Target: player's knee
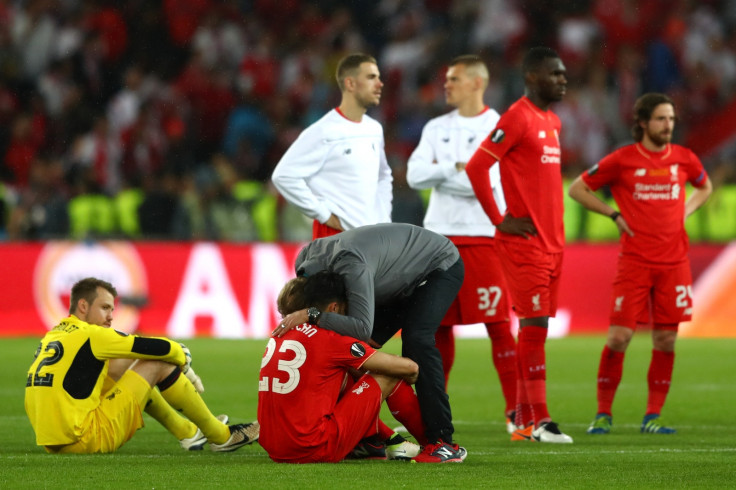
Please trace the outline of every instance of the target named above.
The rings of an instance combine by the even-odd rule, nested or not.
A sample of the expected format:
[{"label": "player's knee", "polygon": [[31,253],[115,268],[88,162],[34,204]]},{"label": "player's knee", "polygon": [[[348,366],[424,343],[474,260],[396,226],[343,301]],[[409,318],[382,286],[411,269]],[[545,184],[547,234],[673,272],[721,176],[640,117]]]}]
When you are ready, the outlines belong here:
[{"label": "player's knee", "polygon": [[382,393],[382,398],[386,399],[391,393],[400,380],[400,379],[394,377],[373,373],[369,373],[376,381],[381,389]]},{"label": "player's knee", "polygon": [[609,331],[607,342],[608,347],[613,350],[621,352],[626,350],[630,342],[634,332],[632,330],[619,327],[614,328],[612,327]]},{"label": "player's knee", "polygon": [[659,330],[655,329],[653,332],[653,348],[660,351],[667,352],[673,352],[675,347],[676,335],[676,331],[670,330]]},{"label": "player's knee", "polygon": [[506,321],[499,322],[487,323],[486,322],[485,326],[490,339],[494,342],[502,341],[506,341],[513,340],[513,336],[511,332],[510,326],[510,322]]}]

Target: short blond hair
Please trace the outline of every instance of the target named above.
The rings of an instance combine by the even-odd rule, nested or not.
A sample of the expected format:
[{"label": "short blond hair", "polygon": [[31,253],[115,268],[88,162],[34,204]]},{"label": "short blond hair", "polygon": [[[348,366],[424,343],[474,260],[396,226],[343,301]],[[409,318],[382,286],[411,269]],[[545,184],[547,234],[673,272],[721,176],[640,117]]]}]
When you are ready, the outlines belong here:
[{"label": "short blond hair", "polygon": [[486,64],[480,56],[469,54],[466,55],[462,55],[455,58],[450,62],[449,66],[461,65],[465,67],[468,75],[480,77],[483,81],[483,87],[488,87],[490,75]]}]

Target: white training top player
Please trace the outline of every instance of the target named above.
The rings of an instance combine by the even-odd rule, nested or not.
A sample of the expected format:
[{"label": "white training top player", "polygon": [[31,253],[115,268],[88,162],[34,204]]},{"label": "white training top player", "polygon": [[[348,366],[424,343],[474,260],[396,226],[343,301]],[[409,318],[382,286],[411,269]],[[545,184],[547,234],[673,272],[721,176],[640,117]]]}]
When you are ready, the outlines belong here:
[{"label": "white training top player", "polygon": [[[447,102],[458,108],[448,113],[430,120],[424,127],[420,141],[408,162],[407,182],[414,189],[432,189],[424,221],[425,228],[447,236],[495,236],[495,229],[476,197],[464,169],[467,162],[495,126],[500,117],[498,112],[482,104],[482,95],[485,89],[483,85],[474,89],[480,91],[481,113],[469,109],[471,116],[463,115],[464,110],[463,103],[470,105],[477,99],[461,91],[474,90],[461,87],[447,90]],[[493,166],[490,171],[492,189],[500,207],[505,208],[498,166]],[[448,81],[458,70],[471,71],[459,62],[448,69]],[[471,77],[473,83],[483,83],[481,78],[477,81]]]},{"label": "white training top player", "polygon": [[[508,433],[515,431],[514,418],[517,403],[516,380],[516,344],[510,328],[507,288],[494,246],[495,229],[476,197],[465,171],[465,166],[485,138],[491,133],[500,118],[499,114],[483,103],[483,96],[489,81],[488,68],[478,56],[466,55],[454,59],[447,70],[445,88],[446,103],[457,108],[449,113],[433,119],[426,124],[419,143],[408,162],[407,180],[411,187],[417,189],[432,189],[424,223],[425,228],[446,236],[457,246],[465,266],[466,273],[462,287],[435,334],[435,343],[441,354],[447,384],[455,355],[453,325],[483,323],[492,341],[492,353],[494,365],[498,373],[506,403],[505,412]],[[504,212],[505,204],[498,166],[490,168],[490,179],[494,197]]]},{"label": "white training top player", "polygon": [[366,114],[367,109],[379,105],[382,86],[375,58],[364,54],[351,54],[342,59],[338,65],[336,75],[342,94],[341,104],[304,130],[279,161],[272,175],[273,183],[286,200],[298,208],[307,216],[315,220],[314,238],[365,225],[391,221],[392,201],[392,174],[385,155],[383,129],[380,123]]}]

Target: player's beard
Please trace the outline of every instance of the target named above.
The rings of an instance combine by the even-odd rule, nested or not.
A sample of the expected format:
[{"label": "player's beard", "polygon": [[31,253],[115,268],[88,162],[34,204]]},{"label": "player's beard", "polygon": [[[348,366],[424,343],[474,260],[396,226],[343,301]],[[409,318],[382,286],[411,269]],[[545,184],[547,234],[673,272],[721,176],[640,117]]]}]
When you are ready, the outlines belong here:
[{"label": "player's beard", "polygon": [[658,132],[647,130],[647,137],[657,146],[662,146],[666,145],[671,142],[672,136],[672,132],[666,132],[663,130]]},{"label": "player's beard", "polygon": [[370,94],[366,96],[360,96],[356,97],[356,100],[361,107],[367,110],[373,107],[378,106],[380,101],[380,97],[376,98],[374,94]]}]

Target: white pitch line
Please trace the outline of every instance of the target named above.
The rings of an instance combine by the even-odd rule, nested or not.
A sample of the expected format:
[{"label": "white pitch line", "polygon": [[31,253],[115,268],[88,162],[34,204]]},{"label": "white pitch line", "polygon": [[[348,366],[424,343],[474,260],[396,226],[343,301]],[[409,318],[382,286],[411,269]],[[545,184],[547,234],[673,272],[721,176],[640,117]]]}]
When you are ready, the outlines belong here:
[{"label": "white pitch line", "polygon": [[[688,454],[695,453],[731,453],[736,452],[736,448],[698,448],[684,449],[661,448],[657,449],[625,450],[605,450],[607,449],[595,450],[567,451],[554,451],[534,452],[533,456],[547,455],[556,456],[564,455],[605,454],[645,454],[668,453]],[[499,455],[501,454],[506,455],[510,454],[514,455],[529,454],[528,451],[505,450],[493,451],[474,451],[471,446],[468,452],[470,456],[475,455],[488,456]],[[536,447],[542,447],[537,444]]]}]

